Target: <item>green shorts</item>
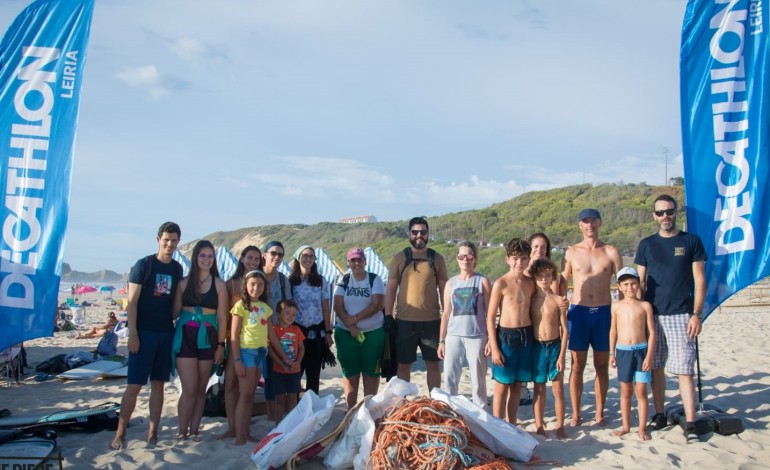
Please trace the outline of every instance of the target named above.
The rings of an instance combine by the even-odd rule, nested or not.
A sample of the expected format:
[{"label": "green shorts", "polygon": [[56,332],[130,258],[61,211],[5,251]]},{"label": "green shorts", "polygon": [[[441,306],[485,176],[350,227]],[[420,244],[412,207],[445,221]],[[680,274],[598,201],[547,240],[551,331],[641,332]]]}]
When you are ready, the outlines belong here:
[{"label": "green shorts", "polygon": [[386,335],[384,329],[380,328],[364,333],[365,339],[363,343],[352,337],[349,331],[339,328],[335,328],[334,333],[334,340],[336,345],[337,355],[344,378],[345,377],[357,376],[362,373],[367,376],[374,377],[380,377],[380,366]]}]

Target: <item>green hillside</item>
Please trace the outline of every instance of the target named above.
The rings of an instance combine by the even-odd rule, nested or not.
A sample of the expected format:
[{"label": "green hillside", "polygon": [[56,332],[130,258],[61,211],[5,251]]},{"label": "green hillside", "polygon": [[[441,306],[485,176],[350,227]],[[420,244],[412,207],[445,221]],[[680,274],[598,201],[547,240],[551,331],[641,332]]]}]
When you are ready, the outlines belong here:
[{"label": "green hillside", "polygon": [[[555,247],[564,247],[579,241],[581,237],[577,224],[577,215],[581,209],[589,207],[597,208],[603,216],[602,240],[616,246],[627,256],[632,255],[639,241],[656,230],[651,215],[653,201],[659,194],[670,193],[679,201],[683,201],[683,186],[662,187],[639,184],[605,184],[596,186],[585,184],[544,191],[530,192],[516,198],[481,209],[428,217],[431,229],[431,247],[447,257],[450,275],[459,271],[453,258],[457,247],[449,240],[471,240],[478,243],[483,240],[491,246],[482,249],[477,270],[494,279],[506,271],[504,248],[499,246],[514,237],[526,237],[535,232],[545,232]],[[298,246],[306,244],[322,248],[343,267],[346,250],[353,246],[372,247],[387,264],[393,254],[407,246],[406,220],[392,222],[349,224],[327,222],[311,225],[274,225],[244,228],[228,232],[215,232],[205,237],[217,246],[225,246],[237,256],[245,245],[252,244],[262,247],[267,240],[277,239],[283,242],[289,257]],[[179,248],[188,256],[195,240]],[[553,252],[554,261],[560,262],[562,253],[558,249]]]}]

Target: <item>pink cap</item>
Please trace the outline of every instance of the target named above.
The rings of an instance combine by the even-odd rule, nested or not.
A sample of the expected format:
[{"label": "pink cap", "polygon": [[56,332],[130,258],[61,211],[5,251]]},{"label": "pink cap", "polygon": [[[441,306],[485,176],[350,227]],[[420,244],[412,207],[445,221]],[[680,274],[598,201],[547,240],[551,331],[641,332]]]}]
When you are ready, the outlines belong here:
[{"label": "pink cap", "polygon": [[350,249],[347,253],[346,261],[347,260],[348,261],[352,259],[361,259],[365,260],[366,259],[363,250],[357,247],[355,247]]}]

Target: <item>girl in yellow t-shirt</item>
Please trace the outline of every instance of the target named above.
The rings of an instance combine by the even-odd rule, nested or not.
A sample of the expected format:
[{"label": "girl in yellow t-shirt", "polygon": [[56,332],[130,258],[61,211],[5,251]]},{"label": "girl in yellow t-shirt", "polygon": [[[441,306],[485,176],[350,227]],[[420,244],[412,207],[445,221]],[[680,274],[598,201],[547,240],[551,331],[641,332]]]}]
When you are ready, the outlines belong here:
[{"label": "girl in yellow t-shirt", "polygon": [[267,280],[262,272],[254,270],[247,273],[242,283],[240,300],[231,309],[232,318],[230,335],[231,351],[239,384],[239,396],[235,411],[235,445],[245,444],[250,434],[249,430],[251,413],[256,386],[260,378],[267,352],[268,340],[274,336],[273,329],[267,327],[272,310],[267,303],[269,296],[269,289]]}]

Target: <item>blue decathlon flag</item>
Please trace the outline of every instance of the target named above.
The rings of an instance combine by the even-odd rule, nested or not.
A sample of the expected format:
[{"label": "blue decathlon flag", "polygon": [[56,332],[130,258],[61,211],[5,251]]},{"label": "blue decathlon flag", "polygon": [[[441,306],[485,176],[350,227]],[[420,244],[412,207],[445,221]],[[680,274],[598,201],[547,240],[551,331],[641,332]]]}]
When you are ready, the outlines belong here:
[{"label": "blue decathlon flag", "polygon": [[22,341],[53,334],[62,261],[62,249],[67,221],[73,149],[78,113],[80,94],[94,0],[38,0],[30,4],[15,20],[0,43],[0,194],[3,200],[0,210],[0,333],[0,350]]},{"label": "blue decathlon flag", "polygon": [[700,236],[706,248],[708,259],[706,263],[707,292],[704,316],[709,313],[733,294],[770,274],[768,264],[770,245],[770,198],[768,192],[770,169],[768,142],[770,120],[768,115],[770,70],[768,66],[768,5],[758,0],[689,0],[684,19],[680,61],[681,103],[685,183],[688,230]]}]

